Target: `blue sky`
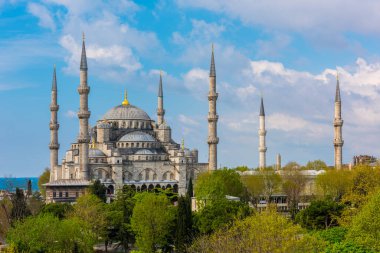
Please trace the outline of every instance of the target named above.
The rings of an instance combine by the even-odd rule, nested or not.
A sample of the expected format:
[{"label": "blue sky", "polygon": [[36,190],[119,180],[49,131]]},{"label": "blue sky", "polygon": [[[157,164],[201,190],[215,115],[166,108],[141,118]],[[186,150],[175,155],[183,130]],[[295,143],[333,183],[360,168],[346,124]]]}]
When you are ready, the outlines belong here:
[{"label": "blue sky", "polygon": [[59,112],[60,159],[78,133],[77,113],[79,98],[76,90],[79,82],[79,69],[81,34],[85,31],[89,70],[91,125],[95,123],[107,110],[121,103],[124,89],[128,89],[130,103],[143,109],[155,120],[156,99],[159,70],[164,72],[164,99],[167,121],[172,126],[174,139],[179,143],[183,137],[188,148],[199,148],[201,161],[207,162],[207,94],[211,44],[214,43],[217,77],[219,125],[219,163],[223,166],[247,165],[255,168],[258,163],[258,118],[260,94],[263,93],[267,118],[267,164],[273,164],[277,153],[282,154],[283,162],[296,161],[304,165],[308,160],[322,159],[331,165],[333,161],[333,107],[336,68],[340,74],[343,104],[343,135],[345,142],[343,149],[343,161],[349,164],[354,154],[368,154],[378,156],[380,147],[379,129],[380,125],[380,25],[380,4],[375,1],[325,0],[310,2],[294,0],[285,1],[213,0],[104,1],[96,0],[44,0],[40,1],[0,0],[0,145],[0,176],[38,176],[49,163],[49,105],[53,64],[57,65]]}]

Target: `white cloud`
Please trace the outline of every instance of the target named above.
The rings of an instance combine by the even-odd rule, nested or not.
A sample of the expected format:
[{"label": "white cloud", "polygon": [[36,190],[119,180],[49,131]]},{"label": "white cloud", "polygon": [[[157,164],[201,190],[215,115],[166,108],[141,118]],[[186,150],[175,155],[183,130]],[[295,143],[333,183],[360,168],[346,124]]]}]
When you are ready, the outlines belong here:
[{"label": "white cloud", "polygon": [[179,114],[178,118],[179,122],[183,123],[184,125],[193,126],[198,126],[199,124],[199,122],[191,117],[181,114]]},{"label": "white cloud", "polygon": [[72,118],[70,119],[75,118],[77,117],[77,113],[76,112],[72,110],[67,110],[69,111],[65,112],[65,116],[68,118]]},{"label": "white cloud", "polygon": [[272,0],[262,1],[240,0],[195,0],[191,1],[183,0],[177,0],[177,4],[182,7],[190,7],[201,8],[220,13],[224,13],[233,18],[239,19],[244,23],[250,25],[259,26],[275,30],[291,31],[300,32],[306,35],[314,34],[335,36],[340,35],[346,32],[355,32],[361,34],[380,34],[380,27],[377,25],[380,21],[378,11],[380,7],[380,2],[369,0],[364,0],[359,3],[354,0],[335,0],[305,1],[296,0],[286,1],[278,1]]},{"label": "white cloud", "polygon": [[208,82],[209,76],[208,78],[209,73],[206,70],[198,68],[194,68],[189,71],[183,75],[183,79],[185,87],[193,94],[199,98],[204,98],[207,93],[208,89]]},{"label": "white cloud", "polygon": [[43,27],[48,28],[53,31],[55,31],[56,27],[54,20],[51,13],[50,12],[46,7],[40,4],[34,3],[29,3],[28,6],[28,11],[33,15],[39,18],[39,25]]}]

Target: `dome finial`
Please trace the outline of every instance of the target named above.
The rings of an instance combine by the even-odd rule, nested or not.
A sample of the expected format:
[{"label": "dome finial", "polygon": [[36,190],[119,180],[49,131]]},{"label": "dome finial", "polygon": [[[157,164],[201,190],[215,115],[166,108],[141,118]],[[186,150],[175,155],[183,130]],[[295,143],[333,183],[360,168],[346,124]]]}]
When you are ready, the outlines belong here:
[{"label": "dome finial", "polygon": [[184,142],[184,138],[182,138],[181,147],[182,150],[184,150],[185,146]]},{"label": "dome finial", "polygon": [[127,98],[127,91],[125,88],[124,99],[122,103],[123,106],[125,106],[129,105],[129,102]]}]

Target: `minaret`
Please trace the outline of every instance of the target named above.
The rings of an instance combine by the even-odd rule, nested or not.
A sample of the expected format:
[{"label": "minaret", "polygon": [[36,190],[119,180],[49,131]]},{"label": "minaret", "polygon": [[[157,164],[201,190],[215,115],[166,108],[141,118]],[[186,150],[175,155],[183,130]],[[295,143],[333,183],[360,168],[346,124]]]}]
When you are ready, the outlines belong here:
[{"label": "minaret", "polygon": [[258,147],[259,153],[259,167],[260,169],[264,169],[266,166],[266,152],[267,150],[265,138],[266,137],[265,122],[265,113],[264,108],[263,99],[261,96],[261,102],[259,118],[259,132],[258,130],[259,138],[259,149]]},{"label": "minaret", "polygon": [[216,110],[216,102],[218,97],[218,93],[216,91],[216,75],[214,57],[214,48],[212,44],[212,50],[210,70],[209,81],[209,91],[208,98],[209,102],[208,123],[208,134],[209,156],[208,160],[209,166],[209,171],[217,170],[217,146],[219,139],[217,136],[217,126],[218,116]]},{"label": "minaret", "polygon": [[157,124],[160,125],[164,122],[164,118],[165,112],[163,105],[163,96],[162,79],[162,72],[160,71],[159,89],[158,90],[158,98],[157,115]]},{"label": "minaret", "polygon": [[337,169],[341,169],[342,165],[342,147],[344,143],[342,136],[342,129],[343,121],[341,115],[341,100],[339,82],[339,77],[337,72],[336,96],[335,97],[335,105],[334,126],[334,139],[335,159],[335,168]]},{"label": "minaret", "polygon": [[50,126],[50,142],[49,146],[50,152],[50,167],[51,171],[50,176],[50,181],[53,181],[57,179],[56,167],[58,164],[58,149],[59,151],[58,135],[59,123],[58,125],[57,114],[59,109],[59,105],[57,103],[57,89],[56,72],[56,68],[54,64],[53,78],[52,81],[51,100],[50,109],[51,113]]},{"label": "minaret", "polygon": [[87,62],[85,46],[85,39],[83,33],[82,50],[80,68],[80,84],[78,88],[78,92],[80,96],[80,106],[78,114],[79,122],[79,133],[78,142],[80,145],[79,156],[79,163],[81,176],[81,179],[88,180],[89,176],[88,169],[88,160],[89,144],[89,140],[88,127],[89,129],[88,121],[90,116],[90,112],[88,110],[88,95],[90,91],[90,88],[87,83]]}]

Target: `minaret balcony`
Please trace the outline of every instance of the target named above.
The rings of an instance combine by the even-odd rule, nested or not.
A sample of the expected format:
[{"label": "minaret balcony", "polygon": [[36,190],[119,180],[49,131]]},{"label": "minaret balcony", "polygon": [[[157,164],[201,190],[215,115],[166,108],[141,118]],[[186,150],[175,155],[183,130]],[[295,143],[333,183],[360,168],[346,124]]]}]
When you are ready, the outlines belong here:
[{"label": "minaret balcony", "polygon": [[89,138],[87,137],[79,137],[78,139],[78,143],[89,143]]},{"label": "minaret balcony", "polygon": [[80,119],[89,118],[91,113],[90,111],[79,111],[78,114],[78,118]]},{"label": "minaret balcony", "polygon": [[79,86],[78,88],[78,92],[80,95],[84,94],[88,95],[86,94],[89,94],[90,90],[90,87],[86,86]]},{"label": "minaret balcony", "polygon": [[49,149],[54,150],[58,150],[60,146],[58,143],[50,143],[49,145]]},{"label": "minaret balcony", "polygon": [[164,115],[165,111],[164,109],[158,108],[157,111],[157,115],[161,115],[160,116]]},{"label": "minaret balcony", "polygon": [[219,94],[215,92],[210,92],[208,96],[208,100],[211,101],[217,100]]},{"label": "minaret balcony", "polygon": [[51,104],[50,107],[50,111],[58,111],[59,109],[59,105],[57,105]]},{"label": "minaret balcony", "polygon": [[335,119],[334,122],[334,127],[338,127],[343,125],[343,120],[341,119]]},{"label": "minaret balcony", "polygon": [[59,128],[59,124],[57,123],[50,123],[49,126],[50,130],[58,130]]},{"label": "minaret balcony", "polygon": [[217,114],[213,114],[209,113],[208,116],[208,121],[210,122],[214,122],[218,121],[219,116]]},{"label": "minaret balcony", "polygon": [[207,143],[210,144],[218,144],[219,140],[219,138],[218,137],[214,137],[210,136],[209,138],[208,136],[208,140]]},{"label": "minaret balcony", "polygon": [[259,129],[258,132],[259,135],[264,136],[266,135],[267,131],[265,130]]},{"label": "minaret balcony", "polygon": [[343,140],[339,139],[334,139],[334,146],[339,147],[339,146],[343,146],[344,142]]},{"label": "minaret balcony", "polygon": [[260,147],[258,148],[259,152],[266,152],[267,151],[267,147]]}]

